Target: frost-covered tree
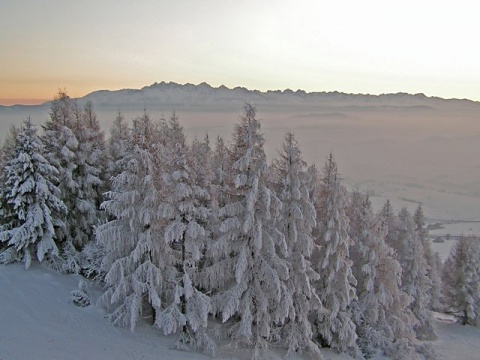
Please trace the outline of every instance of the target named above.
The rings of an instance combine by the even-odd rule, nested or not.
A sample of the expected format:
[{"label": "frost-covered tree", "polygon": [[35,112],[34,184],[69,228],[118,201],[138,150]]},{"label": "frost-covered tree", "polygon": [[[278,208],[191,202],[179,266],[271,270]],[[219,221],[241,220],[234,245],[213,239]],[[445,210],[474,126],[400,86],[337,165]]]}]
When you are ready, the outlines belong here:
[{"label": "frost-covered tree", "polygon": [[306,184],[309,194],[310,199],[314,200],[317,192],[317,189],[319,181],[319,172],[314,163],[307,168],[305,179],[306,183]]},{"label": "frost-covered tree", "polygon": [[134,118],[132,122],[133,124],[130,134],[129,146],[127,146],[127,153],[138,144],[142,144],[142,148],[144,148],[151,153],[156,152],[157,148],[156,144],[158,140],[157,135],[157,123],[152,120],[146,109],[145,108],[143,114]]},{"label": "frost-covered tree", "polygon": [[380,352],[396,359],[415,359],[419,356],[415,352],[415,334],[411,328],[416,324],[416,320],[408,306],[413,299],[401,290],[401,266],[395,258],[394,250],[386,244],[385,239],[387,229],[382,218],[374,215],[369,198],[357,191],[353,191],[347,213],[350,221],[349,233],[354,242],[351,251],[351,257],[353,261],[353,273],[358,281],[356,288],[358,299],[352,303],[351,308],[358,335],[358,343],[365,357],[369,358]]},{"label": "frost-covered tree", "polygon": [[130,132],[128,124],[123,115],[119,112],[116,117],[114,121],[110,130],[110,136],[107,144],[108,154],[108,164],[107,168],[108,178],[109,181],[114,177],[120,173],[124,169],[121,169],[122,159],[126,156],[127,152],[127,148],[129,141],[130,136]]},{"label": "frost-covered tree", "polygon": [[81,251],[87,244],[93,240],[93,228],[100,222],[103,215],[100,211],[100,205],[102,201],[102,195],[105,191],[106,156],[104,134],[101,130],[99,123],[91,103],[87,103],[83,109],[79,109],[74,103],[74,121],[72,127],[78,143],[74,159],[76,166],[73,172],[73,178],[76,185],[72,192],[75,200],[71,202],[70,213],[68,220],[70,224],[69,229],[69,235],[70,239],[77,250]]},{"label": "frost-covered tree", "polygon": [[16,138],[14,150],[11,158],[7,163],[4,170],[7,191],[5,195],[6,203],[4,217],[4,223],[1,227],[0,241],[8,244],[7,249],[0,254],[0,262],[10,262],[17,259],[24,262],[27,269],[30,265],[33,257],[41,261],[46,257],[59,255],[56,239],[55,229],[62,226],[66,210],[64,204],[59,198],[59,189],[54,185],[58,171],[48,161],[43,155],[44,151],[42,143],[29,118],[23,124]]},{"label": "frost-covered tree", "polygon": [[[384,322],[380,313],[384,310],[379,297],[378,285],[384,286],[377,283],[377,272],[380,262],[386,261],[380,257],[388,254],[388,249],[384,249],[385,245],[383,237],[382,228],[376,223],[369,200],[358,191],[354,191],[347,209],[347,213],[349,220],[349,235],[354,241],[350,251],[353,262],[352,271],[358,282],[356,287],[357,299],[351,305],[353,318],[358,336],[358,343],[365,357],[370,358],[380,350],[384,351],[388,347],[390,333],[386,331]],[[382,250],[385,254],[379,254]]]},{"label": "frost-covered tree", "polygon": [[[14,125],[12,125],[9,130],[0,149],[0,168],[4,170],[8,163],[15,155],[15,145],[16,139],[20,131],[20,129]],[[7,211],[8,205],[6,196],[10,192],[10,188],[6,184],[6,172],[2,171],[0,174],[0,227],[4,225],[6,221]],[[0,250],[7,245],[4,243],[0,242]]]},{"label": "frost-covered tree", "polygon": [[428,267],[427,276],[430,280],[431,284],[429,295],[430,308],[437,311],[441,310],[441,300],[442,284],[439,266],[437,260],[439,255],[433,251],[428,235],[428,231],[426,226],[426,222],[422,206],[419,204],[414,214],[414,219],[417,235],[423,247],[426,261]]},{"label": "frost-covered tree", "polygon": [[189,155],[191,158],[192,166],[191,164],[192,170],[196,175],[198,182],[204,186],[208,186],[211,184],[213,176],[213,170],[211,166],[211,159],[212,157],[209,137],[207,133],[204,139],[205,140],[201,141],[196,138],[193,140],[191,146],[189,150]]},{"label": "frost-covered tree", "polygon": [[61,192],[61,198],[67,208],[67,215],[64,227],[56,232],[61,244],[61,260],[54,265],[60,270],[76,273],[82,271],[82,250],[93,238],[93,228],[100,220],[101,215],[99,207],[102,200],[100,195],[106,190],[104,181],[106,162],[104,136],[90,102],[82,108],[63,91],[60,91],[51,104],[50,118],[44,126],[43,140],[46,148],[46,158],[59,170],[58,185]]},{"label": "frost-covered tree", "polygon": [[433,277],[431,294],[432,293],[431,303],[431,307],[433,311],[443,311],[444,307],[443,302],[443,289],[444,287],[442,279],[443,267],[443,263],[438,252],[434,252],[434,259],[435,265],[433,268],[434,270]]},{"label": "frost-covered tree", "polygon": [[[189,162],[192,174],[192,176],[197,187],[203,189],[207,196],[198,199],[201,205],[209,210],[208,220],[206,220],[204,225],[205,229],[209,235],[203,250],[203,255],[205,254],[208,244],[218,231],[218,202],[216,196],[217,192],[214,185],[215,169],[212,163],[213,157],[213,152],[210,146],[209,138],[207,134],[202,142],[197,139],[194,139],[188,152]],[[207,258],[203,256],[201,262],[201,268],[205,267]]]},{"label": "frost-covered tree", "polygon": [[[213,191],[212,186],[214,175],[214,171],[212,165],[212,152],[208,135],[208,133],[202,142],[195,138],[187,152],[187,157],[189,160],[191,172],[196,185],[204,190],[206,195],[201,200],[203,206],[211,210],[212,206],[212,195]],[[208,223],[212,221],[209,216]],[[209,226],[210,224],[205,224]]]},{"label": "frost-covered tree", "polygon": [[230,151],[221,136],[217,137],[214,149],[212,153],[211,168],[213,172],[212,183],[213,202],[220,208],[225,205],[227,195],[228,191],[227,187],[229,172],[231,168],[231,156]]},{"label": "frost-covered tree", "polygon": [[75,228],[75,213],[71,210],[75,207],[76,197],[76,190],[78,186],[75,175],[75,171],[77,166],[76,155],[79,143],[77,138],[73,130],[76,110],[74,102],[70,98],[65,91],[59,91],[52,102],[50,112],[50,118],[43,126],[43,134],[42,139],[45,146],[45,156],[52,165],[57,168],[59,172],[57,185],[60,190],[61,198],[67,209],[67,216],[63,226],[56,229],[57,238],[60,243],[60,258],[51,265],[62,271],[80,272],[80,255],[73,243],[71,235]]},{"label": "frost-covered tree", "polygon": [[256,117],[256,109],[248,103],[239,123],[235,126],[234,139],[230,152],[232,166],[222,192],[225,197],[225,205],[219,210],[220,222],[219,230],[220,235],[209,248],[208,256],[215,261],[202,274],[202,286],[216,292],[214,311],[220,314],[222,321],[230,324],[228,332],[233,340],[252,346],[254,350],[253,358],[261,358],[262,349],[266,349],[272,336],[272,329],[285,320],[292,305],[291,297],[284,282],[288,277],[288,264],[278,256],[279,251],[286,255],[286,244],[283,235],[274,227],[281,204],[266,182],[267,164],[263,147],[264,139],[260,131],[260,124]]},{"label": "frost-covered tree", "polygon": [[140,315],[147,311],[153,313],[155,327],[167,334],[180,332],[180,340],[177,344],[181,347],[194,347],[214,352],[215,345],[206,332],[207,319],[211,309],[210,298],[199,290],[196,281],[196,274],[208,234],[204,228],[210,212],[203,204],[210,194],[200,186],[200,175],[192,171],[190,153],[181,127],[174,114],[166,127],[151,121],[147,113],[133,120],[132,134],[126,155],[119,163],[122,172],[114,178],[108,200],[102,205],[113,219],[97,228],[97,240],[105,249],[106,255],[102,265],[106,273],[105,281],[107,289],[98,302],[110,311],[110,318],[114,323],[134,329]]},{"label": "frost-covered tree", "polygon": [[169,122],[167,146],[160,148],[162,158],[162,186],[163,192],[162,201],[159,207],[159,214],[163,221],[164,242],[171,247],[171,252],[175,259],[175,271],[169,271],[167,282],[169,286],[164,289],[164,305],[155,322],[155,326],[160,329],[166,334],[174,333],[180,330],[180,337],[177,343],[178,347],[191,347],[198,348],[215,353],[215,344],[207,333],[208,316],[212,309],[210,297],[200,290],[197,281],[198,268],[203,257],[205,248],[209,235],[206,228],[210,215],[210,211],[207,207],[210,196],[208,189],[209,180],[208,169],[208,163],[203,165],[196,162],[207,162],[209,154],[209,150],[207,141],[202,147],[199,143],[195,144],[196,156],[191,154],[187,145],[184,133],[174,113]]},{"label": "frost-covered tree", "polygon": [[153,316],[161,312],[163,307],[163,293],[168,271],[174,271],[174,258],[167,243],[162,241],[163,233],[158,208],[160,203],[159,182],[159,175],[155,166],[153,144],[149,142],[152,138],[153,125],[148,118],[136,118],[133,123],[133,136],[129,145],[129,151],[122,161],[121,167],[123,171],[113,179],[112,189],[102,207],[112,219],[96,229],[97,242],[105,249],[105,256],[102,263],[102,270],[106,273],[105,280],[106,290],[99,300],[99,304],[107,309],[111,321],[117,325],[128,327],[133,331],[141,314],[147,314],[153,311]]},{"label": "frost-covered tree", "polygon": [[387,234],[386,235],[386,241],[391,247],[395,242],[396,237],[398,229],[398,219],[391,205],[389,200],[387,200],[381,210],[379,214],[383,222],[386,227]]},{"label": "frost-covered tree", "polygon": [[355,288],[356,280],[352,273],[352,262],[349,256],[349,250],[353,242],[348,233],[348,219],[346,215],[346,209],[347,203],[346,192],[337,169],[337,165],[331,153],[326,162],[318,187],[318,191],[315,201],[317,216],[317,225],[314,234],[318,251],[314,254],[312,262],[316,271],[320,274],[321,279],[314,283],[325,310],[315,314],[315,331],[322,345],[331,347],[340,351],[355,354],[359,351],[356,343],[357,337],[354,324],[348,309],[352,301],[356,299]]},{"label": "frost-covered tree", "polygon": [[398,221],[396,230],[390,244],[397,251],[397,258],[402,267],[402,289],[409,295],[413,297],[413,301],[410,305],[411,309],[418,321],[415,330],[418,338],[422,340],[431,340],[437,338],[431,322],[430,303],[430,299],[429,295],[431,287],[431,282],[427,275],[428,273],[428,265],[426,259],[423,245],[417,234],[414,220],[406,208],[403,208],[398,215]]},{"label": "frost-covered tree", "polygon": [[444,287],[444,298],[446,311],[451,312],[457,315],[463,325],[469,324],[475,326],[480,326],[480,239],[473,237],[464,237],[456,241],[445,263],[443,275]]},{"label": "frost-covered tree", "polygon": [[307,167],[301,156],[301,152],[293,135],[290,131],[285,137],[283,145],[283,150],[274,165],[274,185],[279,198],[283,205],[277,227],[284,235],[288,250],[287,257],[290,276],[286,281],[287,287],[292,297],[292,307],[289,311],[288,319],[281,330],[281,335],[289,354],[306,350],[320,360],[321,354],[317,345],[313,340],[313,333],[309,316],[312,311],[322,312],[322,307],[320,299],[312,282],[320,279],[320,275],[313,269],[310,260],[314,247],[314,241],[312,235],[313,228],[316,224],[316,211],[308,189]]},{"label": "frost-covered tree", "polygon": [[[9,130],[0,149],[0,163],[3,169],[8,161],[14,156],[15,152],[15,145],[16,139],[21,129],[13,124],[9,129]],[[0,176],[3,176],[3,173],[1,173]]]}]

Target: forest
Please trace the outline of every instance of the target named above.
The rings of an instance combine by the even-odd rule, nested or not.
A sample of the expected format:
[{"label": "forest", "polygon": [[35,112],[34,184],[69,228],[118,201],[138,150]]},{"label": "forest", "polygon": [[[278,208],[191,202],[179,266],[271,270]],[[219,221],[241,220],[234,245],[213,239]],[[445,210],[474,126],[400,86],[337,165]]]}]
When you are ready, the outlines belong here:
[{"label": "forest", "polygon": [[[412,214],[405,208],[394,210],[388,200],[379,211],[374,209],[367,195],[355,190],[347,191],[333,153],[318,155],[326,159],[321,169],[304,161],[300,145],[291,131],[285,134],[282,148],[275,159],[268,160],[264,151],[264,138],[254,105],[246,103],[229,141],[219,137],[188,140],[175,112],[167,119],[152,119],[146,111],[129,122],[119,113],[106,137],[100,126],[92,104],[81,107],[62,90],[51,104],[49,120],[38,129],[28,118],[20,126],[12,128],[1,149],[0,214],[0,263],[23,262],[27,270],[33,261],[38,261],[60,272],[80,274],[103,285],[104,291],[98,302],[113,324],[134,330],[139,320],[145,318],[164,335],[176,334],[178,349],[192,349],[214,354],[218,339],[227,338],[237,346],[253,348],[253,359],[261,359],[265,349],[282,346],[290,354],[306,352],[316,359],[322,358],[322,348],[329,348],[362,360],[381,353],[393,359],[433,359],[437,356],[428,342],[437,338],[432,323],[432,310],[456,315],[462,324],[480,326],[480,241],[472,236],[457,241],[445,263],[432,251],[422,205]],[[89,305],[88,295],[80,289],[75,294],[78,304]]]}]

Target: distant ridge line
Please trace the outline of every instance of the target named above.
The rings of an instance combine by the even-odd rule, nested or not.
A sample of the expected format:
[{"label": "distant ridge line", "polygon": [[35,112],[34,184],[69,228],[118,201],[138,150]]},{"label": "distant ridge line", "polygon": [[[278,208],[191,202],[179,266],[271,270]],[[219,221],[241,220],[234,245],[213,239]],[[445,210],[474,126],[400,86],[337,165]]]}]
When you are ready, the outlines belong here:
[{"label": "distant ridge line", "polygon": [[168,89],[175,88],[183,88],[187,89],[200,88],[207,88],[213,90],[220,90],[241,91],[250,92],[258,94],[270,94],[305,95],[322,95],[356,97],[369,97],[373,98],[386,97],[415,97],[421,99],[452,100],[463,101],[467,101],[480,104],[480,101],[473,100],[466,98],[445,98],[437,96],[429,96],[422,93],[415,93],[415,94],[404,92],[374,94],[366,93],[349,93],[335,90],[329,91],[312,91],[308,92],[302,89],[293,90],[288,88],[283,90],[279,89],[270,89],[265,91],[238,86],[232,88],[222,85],[215,87],[205,82],[202,82],[197,85],[191,83],[179,84],[181,83],[161,81],[162,82],[156,82],[138,89],[134,88],[126,88],[114,90],[103,89],[94,91],[84,96],[85,97],[95,93],[104,92],[135,91],[143,91],[154,88]]},{"label": "distant ridge line", "polygon": [[[433,96],[428,96],[422,93],[411,94],[404,92],[375,94],[349,93],[334,91],[315,91],[309,92],[300,89],[268,90],[264,91],[238,86],[230,88],[224,85],[214,87],[205,82],[201,82],[197,85],[189,83],[182,84],[162,81],[136,89],[128,88],[113,90],[96,90],[82,97],[74,98],[82,102],[91,101],[94,105],[107,106],[142,104],[148,106],[152,104],[172,104],[180,107],[188,105],[203,106],[212,106],[218,104],[235,104],[236,110],[242,102],[249,101],[260,106],[264,104],[274,105],[280,109],[284,106],[301,106],[305,103],[348,106],[375,107],[386,107],[390,106],[406,108],[410,107],[439,108],[451,105],[472,107],[476,110],[480,105],[480,101],[453,98],[449,99]],[[0,105],[0,108],[46,106],[50,104],[51,100],[37,105]]]}]

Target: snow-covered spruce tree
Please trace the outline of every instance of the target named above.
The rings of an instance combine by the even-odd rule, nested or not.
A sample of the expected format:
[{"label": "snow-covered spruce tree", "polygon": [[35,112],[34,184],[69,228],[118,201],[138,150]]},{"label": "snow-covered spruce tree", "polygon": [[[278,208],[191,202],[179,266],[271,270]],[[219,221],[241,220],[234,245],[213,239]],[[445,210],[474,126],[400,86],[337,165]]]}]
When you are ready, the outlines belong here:
[{"label": "snow-covered spruce tree", "polygon": [[433,311],[444,311],[443,296],[443,289],[444,287],[442,279],[443,267],[443,263],[438,252],[434,252],[434,257],[435,265],[434,270],[438,273],[433,275],[435,280],[432,283],[432,287],[431,294],[432,292],[431,306]]},{"label": "snow-covered spruce tree", "polygon": [[[208,218],[205,222],[204,226],[206,231],[208,234],[208,238],[203,249],[203,254],[199,270],[201,271],[206,265],[207,259],[205,255],[208,245],[218,231],[218,203],[216,199],[216,193],[214,186],[215,169],[212,163],[213,155],[209,140],[208,134],[206,134],[205,139],[201,141],[194,139],[189,150],[190,167],[194,181],[197,187],[203,189],[208,196],[198,199],[201,205],[209,210]],[[198,272],[196,276],[201,276]]]},{"label": "snow-covered spruce tree", "polygon": [[427,276],[428,268],[423,245],[417,234],[414,220],[406,208],[403,208],[398,215],[398,227],[390,245],[397,251],[397,258],[402,267],[402,289],[409,295],[413,297],[413,302],[409,305],[419,323],[415,327],[417,338],[421,340],[432,340],[437,338],[431,321],[430,304],[430,299],[429,295],[431,288],[431,281]]},{"label": "snow-covered spruce tree", "polygon": [[[209,182],[208,174],[198,169],[193,172],[192,156],[187,146],[184,133],[174,113],[169,122],[167,146],[160,148],[162,159],[162,180],[163,196],[158,210],[163,221],[164,237],[163,241],[171,247],[171,252],[175,259],[175,267],[169,271],[167,280],[168,288],[164,288],[164,304],[162,310],[156,317],[155,326],[167,334],[175,333],[180,329],[180,334],[177,346],[181,348],[187,348],[191,347],[204,350],[211,353],[215,353],[215,344],[206,332],[208,316],[212,310],[210,298],[200,290],[196,279],[199,265],[204,253],[204,248],[209,235],[206,228],[210,213],[207,207],[210,196],[207,186]],[[206,146],[203,161],[208,157],[208,148]],[[202,156],[198,148],[197,161]]]},{"label": "snow-covered spruce tree", "polygon": [[106,213],[99,208],[104,199],[104,193],[110,189],[109,172],[109,157],[104,136],[91,103],[87,101],[82,112],[78,111],[74,128],[79,144],[76,156],[77,166],[75,170],[78,185],[76,207],[75,212],[80,215],[77,225],[76,239],[73,243],[81,250],[79,262],[82,274],[90,278],[100,278],[104,275],[100,270],[100,265],[104,255],[104,248],[95,241],[94,230],[95,226],[106,221]]},{"label": "snow-covered spruce tree", "polygon": [[473,237],[464,237],[456,241],[445,263],[443,275],[445,310],[455,314],[460,318],[460,322],[464,325],[480,326],[480,239]]},{"label": "snow-covered spruce tree", "polygon": [[220,256],[228,251],[227,249],[219,249],[213,245],[215,244],[214,239],[221,238],[223,233],[220,230],[223,216],[219,216],[220,209],[224,207],[229,199],[230,195],[231,173],[230,174],[232,158],[230,150],[220,136],[216,140],[215,146],[211,153],[211,157],[209,162],[210,168],[209,173],[211,177],[210,190],[210,217],[207,230],[210,234],[211,239],[207,244],[198,276],[199,281],[204,289],[211,294],[214,294],[225,287],[225,282],[229,281],[230,277],[223,273],[224,270],[223,265],[230,264],[228,260],[224,261],[219,261]]},{"label": "snow-covered spruce tree", "polygon": [[387,232],[386,237],[386,241],[389,246],[393,247],[393,244],[395,244],[396,239],[398,236],[399,225],[398,224],[398,218],[393,209],[391,205],[389,200],[387,200],[381,210],[379,214],[382,220]]},{"label": "snow-covered spruce tree", "polygon": [[320,275],[320,280],[316,281],[314,285],[325,309],[321,312],[314,314],[315,333],[322,346],[327,346],[342,352],[348,352],[356,356],[358,352],[356,329],[348,309],[352,301],[356,299],[355,288],[356,280],[352,273],[352,262],[349,257],[349,251],[352,241],[348,233],[348,219],[345,212],[347,204],[346,192],[337,169],[337,165],[331,153],[327,160],[318,186],[317,195],[314,200],[317,213],[317,225],[314,232],[315,241],[318,249],[314,254],[312,260],[315,269]]},{"label": "snow-covered spruce tree", "polygon": [[75,155],[75,162],[76,166],[72,174],[76,186],[73,192],[75,199],[71,203],[69,220],[70,226],[69,236],[73,244],[78,251],[81,251],[87,244],[93,240],[93,229],[101,220],[104,213],[100,213],[100,205],[102,201],[102,195],[106,189],[105,184],[106,156],[104,134],[101,129],[91,103],[87,103],[83,109],[79,109],[77,105],[74,103],[75,114],[72,129],[78,141],[78,146]]},{"label": "snow-covered spruce tree", "polygon": [[432,310],[440,311],[442,307],[441,302],[442,282],[441,280],[440,269],[438,268],[437,257],[432,248],[431,243],[428,237],[428,231],[426,225],[422,206],[419,204],[414,214],[414,220],[416,228],[416,232],[419,239],[423,246],[425,257],[428,267],[427,276],[431,282],[431,286],[429,296],[429,305]]},{"label": "snow-covered spruce tree", "polygon": [[274,164],[273,170],[274,188],[283,205],[277,227],[284,234],[288,249],[287,258],[289,269],[290,278],[286,281],[287,287],[292,297],[292,306],[285,324],[281,330],[281,338],[288,350],[288,354],[296,352],[308,351],[317,359],[322,358],[319,348],[313,340],[313,332],[309,317],[312,311],[322,312],[321,301],[311,283],[320,279],[319,275],[312,267],[310,260],[314,246],[312,230],[316,223],[316,213],[314,205],[309,193],[306,163],[302,159],[298,143],[290,131],[285,137],[281,154]]},{"label": "snow-covered spruce tree", "polygon": [[219,186],[220,189],[219,192],[228,181],[228,173],[231,166],[231,155],[227,146],[224,141],[222,137],[218,136],[216,140],[215,147],[212,156],[211,165],[213,172],[213,179],[212,181],[214,185]]},{"label": "snow-covered spruce tree", "polygon": [[305,176],[305,182],[309,195],[309,197],[313,202],[316,196],[319,180],[320,177],[319,172],[314,163],[307,168],[307,170]]},{"label": "snow-covered spruce tree", "polygon": [[43,126],[43,134],[42,139],[45,146],[45,156],[51,164],[57,168],[59,172],[57,185],[60,190],[61,198],[67,209],[67,215],[63,227],[56,228],[56,233],[60,246],[60,257],[52,260],[51,266],[61,271],[76,272],[80,272],[80,254],[74,246],[72,240],[72,230],[74,233],[76,219],[73,211],[76,199],[76,192],[78,187],[77,180],[74,173],[77,166],[76,155],[79,143],[77,138],[73,131],[76,110],[74,104],[65,91],[59,91],[52,102],[50,112],[50,118]]},{"label": "snow-covered spruce tree", "polygon": [[415,353],[416,339],[412,327],[416,324],[416,320],[408,306],[413,299],[401,290],[401,266],[395,258],[393,249],[385,243],[386,229],[382,218],[374,215],[369,198],[354,190],[347,211],[350,225],[349,233],[354,242],[350,252],[353,263],[352,271],[358,282],[356,289],[358,298],[350,305],[358,336],[358,343],[365,357],[369,358],[380,352],[389,356],[393,359],[417,359],[419,355]]},{"label": "snow-covered spruce tree", "polygon": [[46,257],[59,255],[56,240],[55,228],[63,226],[63,220],[66,212],[65,205],[58,197],[59,191],[55,185],[57,172],[56,168],[50,164],[43,155],[43,145],[29,118],[23,124],[21,129],[16,138],[14,151],[4,170],[6,181],[6,187],[10,190],[5,194],[6,206],[4,215],[4,224],[1,229],[0,236],[0,241],[8,244],[7,249],[0,254],[0,262],[7,263],[18,259],[24,262],[27,269],[30,265],[33,258],[37,258],[40,262]]},{"label": "snow-covered spruce tree", "polygon": [[197,185],[204,189],[209,195],[203,201],[204,206],[210,209],[211,205],[212,181],[213,183],[214,171],[212,165],[212,152],[210,145],[208,134],[207,134],[202,142],[195,138],[192,143],[188,153],[187,154],[190,160],[190,166]]},{"label": "snow-covered spruce tree", "polygon": [[[15,145],[16,139],[21,129],[13,125],[9,129],[9,130],[0,149],[0,163],[3,169],[9,160],[14,156],[15,152]],[[3,176],[4,173],[1,173],[0,176]]]},{"label": "snow-covered spruce tree", "polygon": [[355,323],[358,337],[357,341],[364,356],[369,359],[379,351],[384,351],[388,347],[389,339],[393,334],[387,331],[385,323],[381,324],[380,313],[383,309],[378,296],[377,271],[380,262],[386,259],[380,259],[378,252],[387,250],[382,248],[384,244],[382,228],[376,225],[369,199],[359,192],[355,190],[352,195],[347,211],[347,215],[349,219],[349,235],[354,241],[349,253],[353,261],[352,271],[358,282],[356,287],[357,299],[351,304],[352,318]]},{"label": "snow-covered spruce tree", "polygon": [[260,131],[260,124],[256,117],[256,109],[248,103],[239,123],[235,126],[234,139],[231,150],[232,167],[223,191],[226,203],[220,210],[220,235],[211,245],[207,256],[216,261],[202,273],[202,286],[217,293],[214,303],[214,311],[220,314],[224,323],[228,321],[228,332],[233,340],[254,347],[253,359],[262,359],[262,350],[268,348],[273,328],[284,321],[292,304],[291,296],[285,284],[288,274],[288,264],[278,256],[279,249],[286,256],[286,245],[283,235],[274,227],[281,204],[266,182],[267,166],[266,157],[263,149],[264,139]]},{"label": "snow-covered spruce tree", "polygon": [[148,315],[147,311],[153,311],[153,316],[161,312],[163,305],[162,301],[167,272],[174,272],[174,259],[170,249],[163,239],[163,234],[158,210],[160,198],[158,170],[155,166],[154,148],[151,142],[153,127],[151,120],[146,116],[134,119],[131,139],[128,151],[121,164],[122,172],[113,179],[112,190],[107,193],[108,199],[101,206],[112,219],[96,228],[96,239],[105,250],[105,256],[102,263],[102,269],[105,273],[105,291],[98,303],[109,311],[109,318],[114,324],[127,327],[133,331],[141,314]]},{"label": "snow-covered spruce tree", "polygon": [[120,161],[126,156],[127,148],[130,136],[130,132],[128,126],[128,124],[123,115],[119,112],[116,117],[114,121],[110,130],[110,136],[107,144],[108,156],[108,163],[107,170],[108,178],[108,183],[110,183],[110,180],[122,172],[121,165],[124,162]]},{"label": "snow-covered spruce tree", "polygon": [[[219,135],[216,140],[215,146],[211,154],[210,166],[212,179],[211,184],[211,213],[212,217],[210,223],[210,229],[213,239],[221,236],[220,228],[219,209],[225,207],[228,197],[228,184],[229,172],[231,168],[231,160],[232,158],[230,152],[223,139]],[[207,256],[205,260],[214,260]]]},{"label": "snow-covered spruce tree", "polygon": [[108,154],[104,131],[101,129],[100,124],[95,113],[91,102],[87,102],[84,107],[84,111],[83,112],[86,130],[85,132],[86,140],[91,144],[86,148],[87,152],[87,163],[92,167],[98,168],[97,175],[101,182],[97,184],[92,183],[90,186],[94,189],[97,195],[96,202],[98,209],[103,200],[102,195],[109,186],[107,184],[108,179],[107,175],[108,161]]},{"label": "snow-covered spruce tree", "polygon": [[[15,142],[20,129],[13,125],[10,128],[8,133],[4,140],[2,147],[0,149],[0,168],[5,169],[9,161],[14,157],[15,153]],[[6,172],[2,171],[0,174],[0,232],[6,224],[7,211],[8,205],[7,200],[7,196],[10,192],[10,188],[6,184]],[[8,245],[5,243],[0,242],[0,250]]]}]

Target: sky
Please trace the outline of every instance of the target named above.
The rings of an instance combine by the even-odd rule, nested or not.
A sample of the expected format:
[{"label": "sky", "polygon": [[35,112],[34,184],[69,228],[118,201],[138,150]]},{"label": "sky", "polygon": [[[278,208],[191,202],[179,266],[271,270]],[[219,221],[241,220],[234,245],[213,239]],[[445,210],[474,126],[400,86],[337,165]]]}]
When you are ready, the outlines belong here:
[{"label": "sky", "polygon": [[448,1],[406,0],[399,2],[367,0],[360,1],[284,0],[137,0],[68,1],[62,0],[0,0],[0,104],[31,103],[52,99],[59,89],[66,89],[71,96],[80,97],[99,89],[140,88],[160,81],[197,84],[205,81],[213,86],[241,86],[262,91],[280,89],[378,94],[402,92],[417,93],[448,98],[467,98],[480,101],[480,23],[478,19],[480,3],[469,0]]}]

